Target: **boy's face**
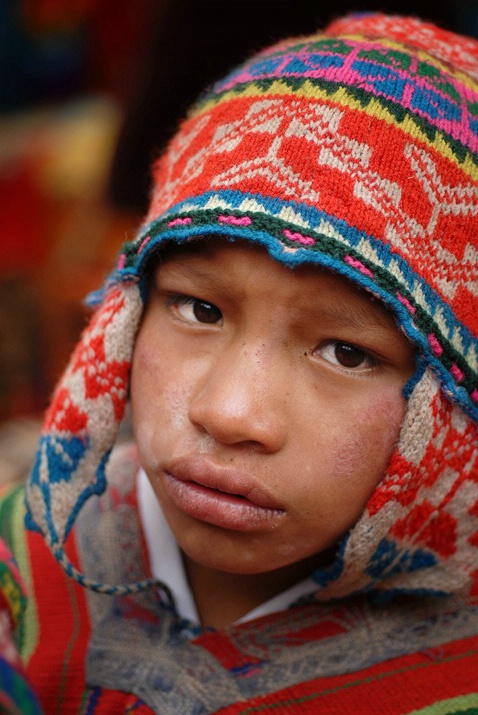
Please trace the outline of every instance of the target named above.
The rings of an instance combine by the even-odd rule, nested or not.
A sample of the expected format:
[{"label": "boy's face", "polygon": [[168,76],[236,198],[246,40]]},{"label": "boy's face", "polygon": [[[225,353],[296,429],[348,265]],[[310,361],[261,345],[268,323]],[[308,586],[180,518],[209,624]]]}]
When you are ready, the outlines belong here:
[{"label": "boy's face", "polygon": [[256,574],[290,567],[328,549],[354,524],[383,474],[399,434],[406,403],[401,390],[414,369],[414,351],[382,304],[347,280],[324,269],[305,265],[292,270],[271,259],[264,249],[238,242],[204,241],[166,253],[152,275],[149,302],[135,348],[131,386],[132,416],[140,458],[182,551],[194,562],[226,572]]}]

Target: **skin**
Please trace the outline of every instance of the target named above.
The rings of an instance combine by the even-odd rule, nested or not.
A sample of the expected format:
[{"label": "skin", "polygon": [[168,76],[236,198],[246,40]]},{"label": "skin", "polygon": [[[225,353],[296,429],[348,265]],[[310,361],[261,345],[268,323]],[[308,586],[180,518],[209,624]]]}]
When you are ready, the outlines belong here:
[{"label": "skin", "polygon": [[272,259],[264,249],[243,243],[209,240],[167,252],[152,272],[150,296],[134,352],[131,387],[132,416],[140,459],[181,549],[202,623],[220,628],[304,577],[332,557],[336,542],[358,519],[385,470],[398,437],[406,406],[402,391],[414,368],[414,350],[381,303],[346,279],[327,270],[308,265],[290,269]]}]

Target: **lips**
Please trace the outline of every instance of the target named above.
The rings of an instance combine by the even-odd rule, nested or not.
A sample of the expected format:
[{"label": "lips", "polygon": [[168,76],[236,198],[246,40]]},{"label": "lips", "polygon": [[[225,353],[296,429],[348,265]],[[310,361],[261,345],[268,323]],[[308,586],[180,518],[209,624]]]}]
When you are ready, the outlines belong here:
[{"label": "lips", "polygon": [[285,513],[280,507],[276,499],[261,486],[239,471],[207,462],[200,458],[176,460],[162,473],[162,482],[166,493],[178,509],[191,517],[215,526],[240,531],[252,531],[268,528],[273,528]]}]

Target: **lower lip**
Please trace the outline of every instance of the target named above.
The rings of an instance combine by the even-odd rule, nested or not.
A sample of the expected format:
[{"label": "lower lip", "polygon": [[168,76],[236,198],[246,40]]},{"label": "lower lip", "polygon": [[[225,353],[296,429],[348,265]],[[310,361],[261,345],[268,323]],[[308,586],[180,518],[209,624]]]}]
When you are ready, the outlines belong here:
[{"label": "lower lip", "polygon": [[181,511],[198,520],[223,528],[240,531],[253,531],[265,528],[273,528],[285,513],[283,510],[259,506],[245,498],[202,486],[194,482],[176,479],[173,475],[166,473],[163,482],[167,494]]}]

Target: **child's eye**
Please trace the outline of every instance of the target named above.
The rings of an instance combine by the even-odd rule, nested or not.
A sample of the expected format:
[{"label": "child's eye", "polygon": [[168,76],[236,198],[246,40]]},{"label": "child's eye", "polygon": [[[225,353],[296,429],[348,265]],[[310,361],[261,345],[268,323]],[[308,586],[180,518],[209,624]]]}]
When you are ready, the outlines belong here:
[{"label": "child's eye", "polygon": [[366,352],[349,343],[337,341],[329,341],[317,349],[317,353],[328,362],[341,367],[349,369],[369,369],[378,365],[379,361]]},{"label": "child's eye", "polygon": [[202,300],[187,296],[174,296],[167,302],[173,306],[182,319],[186,320],[193,323],[212,324],[216,324],[222,321],[222,312],[214,305]]}]

